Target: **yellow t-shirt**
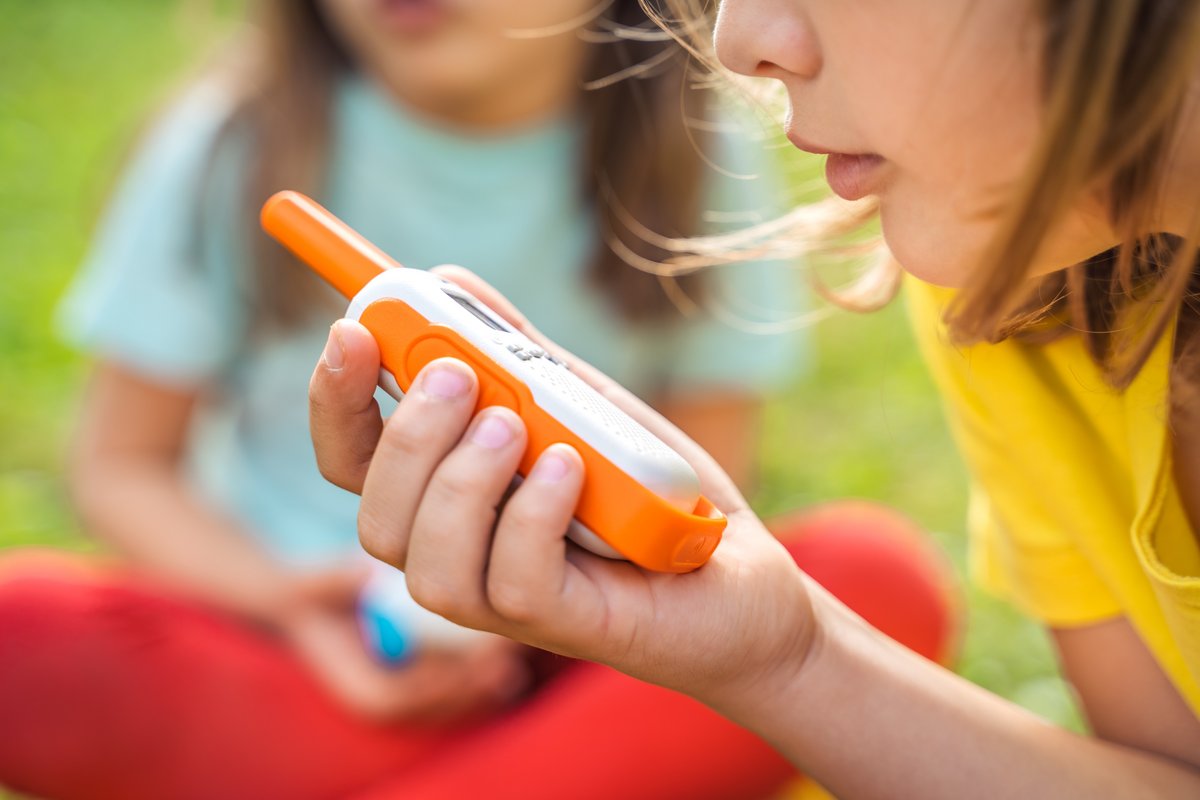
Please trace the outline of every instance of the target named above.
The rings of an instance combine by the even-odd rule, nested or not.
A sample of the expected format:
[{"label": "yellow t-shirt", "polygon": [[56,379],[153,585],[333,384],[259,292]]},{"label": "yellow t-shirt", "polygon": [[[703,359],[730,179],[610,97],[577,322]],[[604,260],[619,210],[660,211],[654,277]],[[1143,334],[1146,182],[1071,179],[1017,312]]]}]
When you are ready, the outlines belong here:
[{"label": "yellow t-shirt", "polygon": [[1080,626],[1123,615],[1136,630],[1193,711],[1200,714],[1200,548],[1185,516],[1173,480],[1167,401],[1170,336],[1161,341],[1132,386],[1120,393],[1108,387],[1077,336],[1042,345],[1015,342],[958,347],[950,343],[940,318],[953,293],[910,279],[905,289],[917,340],[947,407],[950,425],[973,479],[969,517],[972,577],[1053,628]]}]

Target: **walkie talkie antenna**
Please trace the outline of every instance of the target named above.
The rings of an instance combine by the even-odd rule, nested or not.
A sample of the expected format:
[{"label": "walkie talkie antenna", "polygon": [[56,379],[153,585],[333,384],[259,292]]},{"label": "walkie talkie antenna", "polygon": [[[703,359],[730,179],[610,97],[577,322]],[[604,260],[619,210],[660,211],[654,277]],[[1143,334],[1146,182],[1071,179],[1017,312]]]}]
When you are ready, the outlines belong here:
[{"label": "walkie talkie antenna", "polygon": [[263,229],[286,247],[348,299],[353,298],[372,279],[385,270],[403,267],[312,199],[297,192],[288,190],[276,193],[264,204],[260,217]]}]

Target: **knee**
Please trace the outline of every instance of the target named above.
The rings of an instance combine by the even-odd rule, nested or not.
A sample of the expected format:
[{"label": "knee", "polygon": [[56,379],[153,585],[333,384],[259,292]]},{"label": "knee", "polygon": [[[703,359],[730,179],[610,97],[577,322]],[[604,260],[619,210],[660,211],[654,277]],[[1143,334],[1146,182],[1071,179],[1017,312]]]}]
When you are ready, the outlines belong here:
[{"label": "knee", "polygon": [[93,616],[98,606],[94,581],[87,581],[88,570],[70,556],[42,551],[21,551],[0,558],[0,671],[10,678],[16,669],[22,672],[53,668],[56,659],[47,650],[53,643],[78,639],[81,632],[89,628],[88,619]]},{"label": "knee", "polygon": [[93,657],[103,600],[101,585],[82,562],[69,555],[23,552],[0,557],[0,720],[0,782],[39,796],[113,796],[97,788],[89,795],[76,784],[75,769],[92,776],[95,763],[107,757],[102,742],[92,734],[97,731],[111,732],[121,710],[104,704],[104,694],[93,687],[96,669]]}]

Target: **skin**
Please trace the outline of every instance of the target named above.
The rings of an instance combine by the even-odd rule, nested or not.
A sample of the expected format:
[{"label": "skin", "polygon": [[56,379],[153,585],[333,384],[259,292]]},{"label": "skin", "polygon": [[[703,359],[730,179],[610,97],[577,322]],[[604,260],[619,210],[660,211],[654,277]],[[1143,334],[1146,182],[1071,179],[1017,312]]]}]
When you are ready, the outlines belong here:
[{"label": "skin", "polygon": [[[341,566],[303,575],[289,571],[258,549],[245,529],[192,495],[183,465],[190,424],[207,386],[165,386],[106,359],[96,367],[85,397],[70,470],[75,505],[88,529],[142,567],[205,602],[260,623],[279,633],[335,697],[356,714],[378,720],[445,721],[481,714],[502,706],[526,688],[530,679],[520,647],[501,636],[454,651],[426,651],[402,669],[384,669],[364,650],[354,608],[366,576],[361,569]],[[574,34],[517,40],[504,34],[506,30],[540,28],[577,16],[592,6],[592,0],[507,3],[496,0],[451,6],[443,22],[418,33],[391,30],[376,0],[323,0],[323,10],[339,37],[367,72],[387,87],[398,100],[448,125],[482,134],[528,124],[568,110],[577,95],[584,45]],[[709,448],[744,485],[750,480],[759,401],[742,391],[714,389],[708,392],[656,397],[655,405]]]},{"label": "skin", "polygon": [[[1039,131],[1042,65],[1040,23],[1031,0],[1008,2],[862,0],[851,4],[819,4],[789,0],[744,0],[722,4],[715,44],[719,59],[735,72],[781,81],[790,101],[785,131],[804,149],[853,154],[875,154],[884,158],[876,189],[883,231],[890,250],[909,272],[926,281],[947,286],[961,285],[967,276],[963,266],[977,263],[992,237],[998,220],[997,207],[1023,171]],[[1098,199],[1082,198],[1078,208],[1059,226],[1033,270],[1046,273],[1118,244]],[[758,20],[772,18],[771,30],[761,33]],[[919,31],[919,35],[898,36],[895,31]]]},{"label": "skin", "polygon": [[[386,425],[366,402],[378,367],[378,349],[360,325],[343,321],[336,324],[311,385],[312,426],[319,459],[329,479],[363,495],[360,536],[368,550],[405,570],[417,601],[458,621],[576,656],[608,663],[637,677],[687,692],[765,737],[799,767],[841,797],[944,797],[1192,797],[1200,793],[1200,725],[1125,618],[1054,634],[1063,662],[1095,732],[1088,738],[1055,728],[920,658],[878,634],[800,573],[749,511],[730,478],[693,442],[609,380],[576,362],[578,372],[689,459],[700,473],[706,492],[730,518],[725,540],[706,567],[682,576],[652,574],[579,551],[562,536],[583,478],[579,456],[561,444],[541,453],[538,470],[501,506],[502,494],[525,440],[520,421],[504,409],[484,409],[472,420],[476,379],[460,361],[434,362]],[[907,270],[930,281],[961,286],[996,222],[986,211],[1019,175],[1038,129],[1036,26],[1033,4],[1000,0],[863,0],[851,4],[797,0],[725,0],[716,40],[722,61],[739,72],[782,81],[790,96],[789,134],[825,150],[882,155],[878,188],[886,240]],[[1184,110],[1153,230],[1184,233],[1200,211],[1193,191],[1200,177],[1200,117],[1194,93]],[[1073,214],[1049,235],[1037,270],[1059,269],[1116,242],[1091,197],[1081,197]],[[536,338],[513,306],[468,272],[446,272]],[[486,418],[511,427],[511,439],[503,447],[481,448],[469,433]],[[456,375],[463,392],[452,397],[421,391],[433,372]],[[1200,484],[1186,467],[1175,476],[1186,506],[1196,508]],[[1190,430],[1178,430],[1173,443],[1178,453],[1196,453],[1200,442]]]},{"label": "skin", "polygon": [[361,568],[345,566],[304,573],[291,572],[262,552],[238,525],[193,495],[182,471],[187,431],[198,398],[195,391],[164,387],[116,365],[103,363],[94,371],[86,396],[72,459],[70,480],[75,505],[89,530],[118,549],[138,567],[163,578],[178,589],[216,607],[263,624],[287,641],[333,696],[355,713],[374,720],[402,719],[446,722],[503,705],[527,685],[528,677],[516,645],[497,637],[459,651],[423,652],[405,670],[387,670],[378,665],[363,648],[354,612],[356,597],[367,576]]},{"label": "skin", "polygon": [[517,37],[509,34],[545,30],[585,14],[594,4],[594,0],[531,0],[515,4],[501,0],[435,0],[426,4],[437,8],[437,20],[426,24],[406,25],[388,21],[387,0],[321,0],[321,10],[341,42],[352,52],[359,68],[376,79],[404,104],[448,125],[483,132],[526,126],[542,118],[561,114],[567,101],[576,95],[586,47],[571,31],[556,35]]}]

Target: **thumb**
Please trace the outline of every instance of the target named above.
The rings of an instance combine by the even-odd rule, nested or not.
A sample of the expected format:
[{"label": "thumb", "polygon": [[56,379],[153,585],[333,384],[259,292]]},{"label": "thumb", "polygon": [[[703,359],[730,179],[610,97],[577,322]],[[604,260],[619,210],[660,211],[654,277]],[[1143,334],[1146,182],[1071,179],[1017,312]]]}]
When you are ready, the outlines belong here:
[{"label": "thumb", "polygon": [[379,377],[380,357],[377,344],[368,330],[356,321],[340,320],[332,326],[325,350],[310,380],[309,394],[310,428],[319,469],[326,479],[340,487],[360,494],[366,473],[382,430],[382,419],[374,394]]}]

